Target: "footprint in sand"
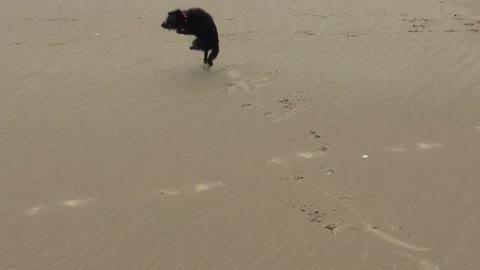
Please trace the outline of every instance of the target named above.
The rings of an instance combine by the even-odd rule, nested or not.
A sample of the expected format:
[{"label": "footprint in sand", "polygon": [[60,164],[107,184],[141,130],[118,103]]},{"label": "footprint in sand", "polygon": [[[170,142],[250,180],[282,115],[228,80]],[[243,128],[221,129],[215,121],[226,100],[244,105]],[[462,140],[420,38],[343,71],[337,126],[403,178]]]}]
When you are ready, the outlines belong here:
[{"label": "footprint in sand", "polygon": [[370,37],[370,34],[362,32],[342,32],[344,33],[336,34],[332,34],[335,35],[340,35],[350,38],[354,37],[353,38],[357,37],[364,36]]},{"label": "footprint in sand", "polygon": [[302,152],[300,152],[296,153],[296,156],[301,158],[308,159],[314,159],[319,158],[323,156],[327,153],[329,144],[331,143],[326,143],[321,141],[322,136],[317,132],[313,130],[311,130],[308,135],[313,139],[311,147],[315,149],[314,151]]},{"label": "footprint in sand", "polygon": [[325,169],[324,172],[325,174],[330,175],[334,174],[335,172],[335,170],[333,169]]},{"label": "footprint in sand", "polygon": [[278,76],[279,72],[278,70],[271,72],[267,72],[263,77],[256,79],[247,79],[247,81],[253,85],[255,89],[257,89],[269,86],[271,83],[275,82]]},{"label": "footprint in sand", "polygon": [[204,183],[198,184],[194,187],[194,191],[198,193],[198,192],[202,192],[210,190],[218,187],[223,185],[223,183],[221,182],[213,182],[211,183]]},{"label": "footprint in sand", "polygon": [[294,181],[299,182],[304,180],[304,176],[302,175],[295,175],[291,177],[281,177],[280,180],[283,181]]},{"label": "footprint in sand", "polygon": [[248,103],[243,103],[241,106],[241,108],[246,108],[246,109],[254,107],[254,104]]},{"label": "footprint in sand", "polygon": [[226,70],[225,73],[229,78],[233,80],[237,80],[233,82],[226,82],[225,85],[228,94],[232,94],[236,92],[236,91],[240,89],[241,91],[250,92],[250,88],[241,80],[238,80],[240,76],[239,72],[237,70],[231,69],[230,70]]},{"label": "footprint in sand", "polygon": [[39,214],[48,210],[48,208],[44,206],[36,206],[38,207],[33,207],[25,210],[24,212],[29,215],[34,215]]},{"label": "footprint in sand", "polygon": [[438,142],[420,142],[418,143],[417,144],[417,149],[420,150],[428,150],[441,147],[445,144]]},{"label": "footprint in sand", "polygon": [[411,24],[409,29],[408,32],[418,33],[419,32],[430,32],[433,30],[430,30],[433,19],[419,18],[415,18],[409,19],[405,18],[401,21],[407,22]]},{"label": "footprint in sand", "polygon": [[299,113],[307,110],[307,108],[303,104],[306,100],[304,96],[300,94],[296,94],[291,99],[283,97],[278,100],[279,103],[282,104],[281,112],[281,116],[280,116],[271,122],[274,123],[278,123],[284,121],[293,116]]},{"label": "footprint in sand", "polygon": [[462,16],[458,14],[454,14],[453,18],[451,19],[456,20],[463,20]]},{"label": "footprint in sand", "polygon": [[92,203],[93,203],[94,200],[91,198],[87,198],[85,199],[77,199],[67,200],[59,202],[60,204],[64,206],[73,208],[80,207],[84,207]]},{"label": "footprint in sand", "polygon": [[278,75],[278,71],[266,73],[263,77],[259,78],[251,79],[247,78],[241,79],[238,71],[234,70],[229,70],[225,72],[229,78],[236,81],[226,82],[225,86],[227,90],[227,93],[232,94],[239,90],[244,92],[251,93],[255,90],[268,86],[275,81]]},{"label": "footprint in sand", "polygon": [[265,106],[261,104],[257,103],[244,103],[240,105],[241,108],[245,110],[254,110],[260,108],[264,108]]},{"label": "footprint in sand", "polygon": [[176,189],[164,189],[166,190],[161,190],[161,191],[157,193],[161,195],[171,196],[180,194],[180,191]]},{"label": "footprint in sand", "polygon": [[[341,210],[337,209],[333,209],[326,211],[321,209],[323,208],[318,201],[309,203],[293,198],[293,200],[289,203],[292,208],[300,210],[300,211],[310,223],[318,224],[319,225],[334,235],[344,230],[345,228],[350,227],[350,229],[357,229],[354,227],[352,227],[345,223],[345,217],[348,213],[348,211]],[[343,197],[351,199],[351,196],[341,196]]]},{"label": "footprint in sand", "polygon": [[250,92],[250,89],[244,83],[240,82],[229,82],[225,83],[225,86],[228,94],[232,94],[238,91],[239,90],[247,92]]},{"label": "footprint in sand", "polygon": [[315,33],[311,31],[305,30],[301,31],[295,31],[294,34],[298,34],[306,36],[311,36],[315,35]]}]

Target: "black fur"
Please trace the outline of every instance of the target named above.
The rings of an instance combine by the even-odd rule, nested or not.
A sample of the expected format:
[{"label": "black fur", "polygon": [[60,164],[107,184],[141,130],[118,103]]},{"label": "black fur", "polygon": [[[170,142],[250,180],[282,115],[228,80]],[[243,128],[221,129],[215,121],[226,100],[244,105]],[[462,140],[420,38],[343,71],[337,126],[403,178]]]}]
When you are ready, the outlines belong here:
[{"label": "black fur", "polygon": [[[168,30],[176,30],[177,34],[193,35],[197,38],[193,42],[190,48],[192,50],[197,50],[204,51],[204,63],[212,66],[214,61],[219,53],[219,42],[217,29],[212,17],[207,12],[200,8],[193,8],[186,10],[179,10],[179,9],[169,12],[166,20],[162,23],[162,27]],[[207,53],[211,50],[210,54]]]}]

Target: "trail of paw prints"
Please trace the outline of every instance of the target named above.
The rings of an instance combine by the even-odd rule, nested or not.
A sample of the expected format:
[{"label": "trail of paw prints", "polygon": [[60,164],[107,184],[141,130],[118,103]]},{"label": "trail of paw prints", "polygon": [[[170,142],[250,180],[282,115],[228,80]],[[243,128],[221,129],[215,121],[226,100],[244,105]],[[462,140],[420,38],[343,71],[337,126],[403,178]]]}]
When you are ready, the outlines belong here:
[{"label": "trail of paw prints", "polygon": [[449,33],[456,32],[470,32],[474,34],[478,33],[480,30],[480,20],[466,21],[466,19],[464,19],[462,15],[458,14],[454,14],[451,18],[451,20],[458,22],[458,26],[452,29],[448,29],[444,31],[447,32],[451,32]]},{"label": "trail of paw prints", "polygon": [[[82,208],[86,207],[90,205],[94,202],[93,198],[81,198],[77,199],[72,199],[60,201],[59,201],[55,204],[63,208]],[[49,212],[58,210],[58,207],[45,205],[39,205],[37,206],[31,207],[25,210],[24,211],[25,214],[29,216],[33,216],[38,215],[45,214]]]},{"label": "trail of paw prints", "polygon": [[[466,21],[461,14],[453,14],[451,17],[440,20],[435,20],[427,18],[419,18],[415,17],[411,18],[404,18],[401,20],[409,24],[408,32],[415,33],[432,32],[433,30],[434,23],[438,24],[443,23],[448,23],[449,27],[452,24],[447,21],[453,22],[458,26],[448,28],[443,30],[436,30],[439,31],[443,31],[448,33],[461,32],[470,32],[474,34],[478,33],[480,30],[480,20],[476,20]],[[408,17],[408,14],[402,14],[400,15],[403,17]]]},{"label": "trail of paw prints", "polygon": [[308,134],[308,136],[310,136],[313,141],[310,143],[311,147],[315,149],[318,152],[322,154],[322,156],[327,153],[331,144],[332,143],[330,143],[324,140],[328,137],[325,135],[320,135],[317,131],[313,130],[310,130]]},{"label": "trail of paw prints", "polygon": [[307,183],[320,192],[326,197],[331,199],[335,201],[341,208],[354,215],[358,221],[361,229],[375,237],[384,241],[396,247],[402,248],[406,250],[422,253],[430,252],[428,251],[432,250],[428,247],[418,246],[401,240],[387,233],[379,228],[379,226],[373,225],[364,218],[361,214],[354,206],[351,200],[351,197],[340,196],[336,196],[323,189],[319,186],[311,182]]},{"label": "trail of paw prints", "polygon": [[[327,211],[324,206],[326,202],[318,200],[309,202],[304,199],[298,199],[294,197],[286,201],[289,206],[300,211],[307,221],[318,224],[320,228],[328,231],[334,235],[347,230],[358,230],[390,244],[396,248],[400,248],[414,252],[423,253],[429,252],[431,248],[416,245],[406,242],[394,236],[378,226],[367,221],[355,207],[353,197],[346,194],[338,196],[329,192],[320,186],[306,178],[301,174],[296,174],[292,176],[280,178],[281,181],[293,182],[301,184],[307,184],[322,194],[324,198],[333,200],[336,206],[331,206]],[[410,237],[411,233],[402,226],[396,225],[388,227],[392,232],[401,233],[404,239]],[[416,146],[418,150],[424,149],[427,144],[429,150],[432,145],[439,148],[439,143],[418,143]],[[313,130],[309,134],[313,140],[321,139],[322,135]]]},{"label": "trail of paw prints", "polygon": [[299,211],[305,220],[313,225],[330,233],[335,236],[336,234],[349,231],[356,232],[362,232],[372,237],[380,240],[392,246],[392,252],[397,253],[399,248],[403,249],[405,252],[414,253],[414,255],[402,252],[411,258],[415,258],[422,270],[440,270],[433,262],[428,260],[425,254],[431,251],[430,247],[419,246],[405,241],[401,238],[409,238],[413,235],[401,225],[387,225],[382,228],[367,221],[354,206],[354,198],[349,195],[345,195],[337,196],[328,192],[328,191],[308,180],[304,184],[308,184],[324,196],[324,199],[331,199],[335,204],[331,205],[326,209],[326,202],[319,199],[315,200],[299,199],[294,196],[286,200],[280,200],[280,202],[284,202],[290,207]]},{"label": "trail of paw prints", "polygon": [[269,117],[273,117],[272,123],[279,123],[285,121],[299,113],[306,111],[309,108],[305,105],[306,101],[304,96],[306,91],[299,91],[292,95],[287,97],[282,97],[277,100],[277,109],[271,110],[264,112],[264,116]]},{"label": "trail of paw prints", "polygon": [[[321,203],[320,199],[309,203],[304,200],[293,197],[286,202],[289,206],[300,211],[309,222],[319,224],[321,228],[328,230],[334,235],[345,230],[360,230],[372,236],[392,245],[397,248],[401,248],[412,252],[425,253],[430,251],[431,248],[419,246],[405,242],[387,233],[379,227],[368,222],[354,206],[353,197],[347,195],[335,196],[319,186],[311,182],[307,183],[320,192],[324,197],[332,200],[336,203],[337,207],[332,207],[328,210],[323,209],[325,202]],[[402,231],[405,237],[410,237],[411,233],[404,229],[403,226],[395,225],[389,228],[394,231]],[[349,219],[349,223],[345,222]]]},{"label": "trail of paw prints", "polygon": [[407,22],[410,26],[408,30],[408,32],[413,33],[428,32],[432,32],[431,28],[433,21],[433,19],[421,18],[411,18],[409,19],[405,18],[401,21]]},{"label": "trail of paw prints", "polygon": [[[324,209],[320,203],[320,200],[309,202],[293,197],[285,202],[288,206],[294,209],[299,211],[306,221],[316,225],[320,228],[325,230],[334,235],[346,229],[351,230],[357,229],[357,227],[349,224],[345,221],[346,216],[349,211],[343,208]],[[351,196],[341,196],[345,199],[351,200]]]},{"label": "trail of paw prints", "polygon": [[480,20],[475,20],[473,21],[467,22],[462,25],[467,26],[468,30],[466,30],[476,34],[477,33],[479,33],[480,29]]},{"label": "trail of paw prints", "polygon": [[303,159],[316,159],[324,157],[327,153],[331,144],[329,142],[325,141],[326,136],[324,135],[320,135],[320,133],[314,130],[310,130],[307,135],[305,136],[310,138],[309,139],[306,144],[307,149],[308,148],[312,150],[310,151],[298,152],[297,151],[296,156]]}]

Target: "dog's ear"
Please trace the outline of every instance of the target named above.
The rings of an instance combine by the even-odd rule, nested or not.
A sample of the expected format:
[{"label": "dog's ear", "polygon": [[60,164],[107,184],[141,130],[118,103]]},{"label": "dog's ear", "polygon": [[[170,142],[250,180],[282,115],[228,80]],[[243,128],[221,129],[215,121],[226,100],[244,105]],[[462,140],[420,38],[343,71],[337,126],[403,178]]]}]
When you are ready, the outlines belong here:
[{"label": "dog's ear", "polygon": [[172,11],[168,14],[171,15],[175,15],[173,14],[177,15],[181,15],[183,12],[179,9],[177,9]]},{"label": "dog's ear", "polygon": [[176,9],[167,13],[169,14],[167,15],[172,15],[177,14],[182,11],[178,10],[180,9]]}]

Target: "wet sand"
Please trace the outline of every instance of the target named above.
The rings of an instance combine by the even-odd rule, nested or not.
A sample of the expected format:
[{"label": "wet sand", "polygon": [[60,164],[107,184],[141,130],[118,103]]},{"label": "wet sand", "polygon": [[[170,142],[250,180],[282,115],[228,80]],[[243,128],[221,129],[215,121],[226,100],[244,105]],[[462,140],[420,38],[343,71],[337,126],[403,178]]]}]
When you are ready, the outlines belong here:
[{"label": "wet sand", "polygon": [[[480,105],[480,6],[471,0],[420,1],[272,1],[252,2],[208,0],[202,6],[214,16],[220,33],[221,53],[210,72],[201,67],[202,54],[187,50],[192,38],[165,31],[160,26],[166,12],[177,7],[176,1],[131,0],[113,1],[19,1],[7,0],[0,2],[0,72],[0,269],[340,269],[374,269],[469,270],[478,268],[480,247]],[[196,6],[196,1],[184,1],[180,8]]]}]

